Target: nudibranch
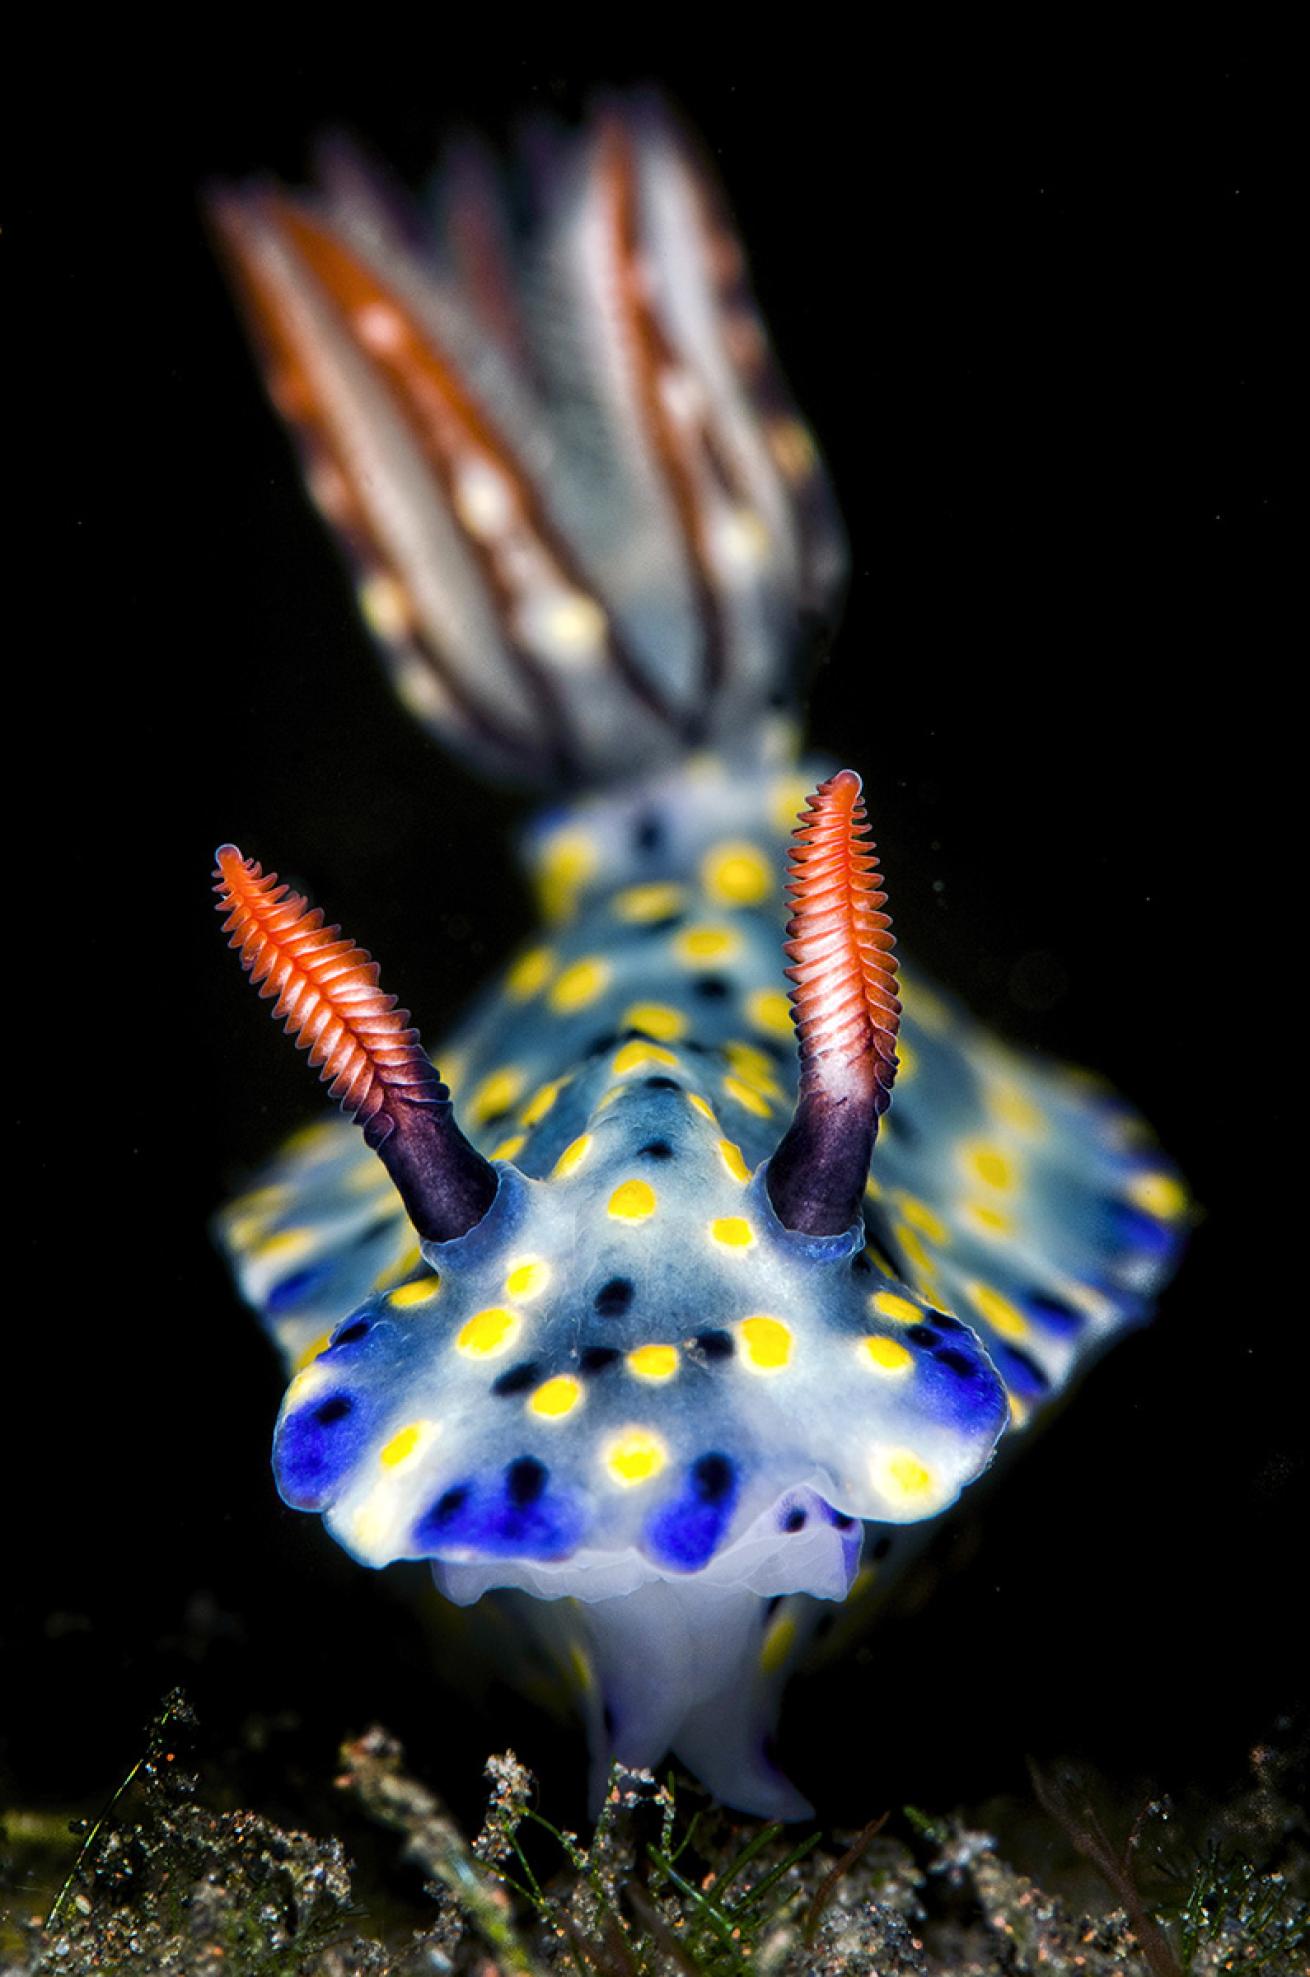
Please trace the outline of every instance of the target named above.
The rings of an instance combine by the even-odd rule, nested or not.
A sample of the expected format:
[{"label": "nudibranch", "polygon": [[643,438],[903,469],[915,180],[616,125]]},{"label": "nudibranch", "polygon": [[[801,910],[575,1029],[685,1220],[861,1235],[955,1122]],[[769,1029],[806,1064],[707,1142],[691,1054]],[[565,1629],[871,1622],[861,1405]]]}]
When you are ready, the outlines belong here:
[{"label": "nudibranch", "polygon": [[273,874],[224,845],[215,876],[231,945],[347,1115],[306,1127],[221,1221],[240,1282],[294,1371],[274,1440],[277,1487],[366,1565],[427,1559],[447,1600],[509,1604],[520,1634],[569,1679],[588,1725],[597,1791],[613,1758],[642,1767],[672,1752],[727,1804],[781,1818],[807,1809],[769,1755],[782,1687],[824,1608],[892,1566],[906,1528],[937,1518],[1108,1340],[1145,1316],[1180,1247],[1187,1196],[1137,1117],[1098,1084],[1003,1046],[897,957],[857,774],[803,758],[776,702],[799,650],[834,613],[844,562],[840,528],[814,444],[784,395],[716,192],[661,114],[643,105],[612,112],[551,157],[544,250],[521,276],[480,155],[458,154],[438,234],[419,236],[353,155],[334,149],[319,200],[264,190],[222,196],[218,223],[314,492],[360,571],[363,605],[408,706],[490,771],[569,789],[525,836],[545,923],[432,1058],[365,953]]}]

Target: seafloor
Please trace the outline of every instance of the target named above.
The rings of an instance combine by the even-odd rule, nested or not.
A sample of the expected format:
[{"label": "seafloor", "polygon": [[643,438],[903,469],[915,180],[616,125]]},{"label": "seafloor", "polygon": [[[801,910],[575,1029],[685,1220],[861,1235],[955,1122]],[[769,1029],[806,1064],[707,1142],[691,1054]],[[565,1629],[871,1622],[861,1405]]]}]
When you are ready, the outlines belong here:
[{"label": "seafloor", "polygon": [[[685,1782],[616,1772],[605,1813],[589,1837],[558,1830],[536,1811],[534,1778],[509,1752],[489,1759],[487,1815],[471,1842],[382,1729],[346,1744],[318,1834],[286,1830],[255,1810],[224,1806],[222,1781],[195,1770],[195,1723],[180,1691],[166,1699],[118,1793],[94,1823],[13,1809],[0,1829],[0,1977],[73,1977],[80,1972],[191,1973],[204,1977],[432,1977],[436,1973],[602,1973],[604,1977],[725,1976],[828,1977],[1009,1973],[1207,1977],[1222,1970],[1302,1977],[1310,1966],[1310,1832],[1304,1807],[1305,1728],[1285,1723],[1249,1755],[1249,1776],[1224,1804],[1119,1803],[1086,1773],[1033,1772],[1033,1796],[941,1814],[910,1806],[878,1809],[860,1832],[809,1832],[731,1819]],[[1063,1840],[1039,1883],[1014,1862],[1032,1855],[1034,1815]]]}]

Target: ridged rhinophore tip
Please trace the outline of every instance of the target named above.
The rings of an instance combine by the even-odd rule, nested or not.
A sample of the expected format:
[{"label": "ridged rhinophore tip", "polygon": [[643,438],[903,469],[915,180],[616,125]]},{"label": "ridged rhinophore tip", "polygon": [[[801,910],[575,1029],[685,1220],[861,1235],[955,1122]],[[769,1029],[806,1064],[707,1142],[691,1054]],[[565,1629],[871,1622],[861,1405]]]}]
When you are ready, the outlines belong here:
[{"label": "ridged rhinophore tip", "polygon": [[223,927],[262,998],[276,998],[274,1011],[346,1112],[358,1122],[394,1180],[418,1233],[427,1240],[448,1241],[466,1233],[481,1219],[497,1190],[496,1173],[463,1137],[452,1116],[448,1094],[404,1010],[380,987],[378,965],[305,900],[231,844],[217,850],[218,909],[227,915]]},{"label": "ridged rhinophore tip", "polygon": [[857,1218],[878,1120],[889,1102],[896,1066],[895,1041],[900,1017],[894,947],[875,849],[869,841],[859,775],[845,768],[817,788],[796,827],[790,849],[788,893],[793,907],[785,948],[801,1061],[801,1081],[796,1116],[769,1164],[769,1194],[784,1225],[808,1235],[839,1234]]}]

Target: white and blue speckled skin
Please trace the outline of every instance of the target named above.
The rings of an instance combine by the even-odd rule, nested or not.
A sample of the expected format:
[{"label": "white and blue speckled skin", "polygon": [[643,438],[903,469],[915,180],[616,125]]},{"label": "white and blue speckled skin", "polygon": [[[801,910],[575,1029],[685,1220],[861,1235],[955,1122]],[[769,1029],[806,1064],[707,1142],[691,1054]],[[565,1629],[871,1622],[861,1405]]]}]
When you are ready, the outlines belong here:
[{"label": "white and blue speckled skin", "polygon": [[[221,1219],[240,1284],[294,1371],[277,1430],[275,1472],[287,1502],[322,1514],[332,1535],[365,1565],[430,1558],[441,1591],[463,1605],[495,1592],[570,1676],[588,1723],[598,1786],[612,1757],[645,1766],[672,1750],[724,1801],[759,1814],[796,1817],[806,1807],[766,1754],[783,1681],[822,1602],[844,1600],[878,1531],[938,1516],[1113,1335],[1142,1319],[1176,1257],[1185,1195],[1137,1118],[1091,1079],[1040,1064],[995,1041],[911,968],[905,971],[896,1096],[878,1138],[861,1222],[837,1237],[805,1238],[779,1224],[762,1177],[796,1100],[797,1060],[782,978],[786,845],[800,806],[831,765],[798,759],[792,730],[765,707],[788,658],[785,602],[799,584],[794,546],[734,600],[730,641],[755,652],[697,753],[655,744],[645,710],[633,714],[630,781],[612,781],[627,742],[622,691],[577,724],[597,790],[542,815],[525,840],[546,923],[434,1054],[467,1134],[497,1168],[500,1189],[482,1222],[457,1241],[419,1246],[387,1174],[347,1121],[330,1118],[299,1135]],[[636,121],[634,142],[654,214],[652,260],[686,364],[700,356],[710,392],[731,395],[707,357],[712,312],[688,271],[662,126]],[[643,489],[629,495],[624,569],[639,572],[627,629],[671,679],[695,682],[681,579],[665,620],[650,629],[667,542]],[[615,515],[580,523],[576,487],[562,507],[617,590]],[[585,273],[595,255],[585,175],[558,230]],[[611,487],[621,483],[635,445],[616,417]],[[566,707],[587,698],[566,666],[558,682]],[[724,430],[762,414],[733,400]],[[446,739],[480,749],[437,712]]]}]

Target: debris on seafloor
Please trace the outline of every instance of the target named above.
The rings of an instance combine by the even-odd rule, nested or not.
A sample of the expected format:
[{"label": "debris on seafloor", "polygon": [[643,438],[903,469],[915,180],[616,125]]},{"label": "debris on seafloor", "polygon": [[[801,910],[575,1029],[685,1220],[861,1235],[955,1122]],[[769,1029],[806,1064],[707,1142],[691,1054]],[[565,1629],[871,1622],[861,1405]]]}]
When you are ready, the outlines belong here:
[{"label": "debris on seafloor", "polygon": [[[1073,1853],[1095,1866],[1114,1907],[1099,1907],[1087,1887],[1055,1895],[1010,1864],[994,1838],[961,1818],[879,1814],[856,1836],[804,1836],[731,1818],[699,1795],[641,1773],[617,1772],[589,1845],[543,1818],[531,1774],[508,1752],[489,1760],[490,1799],[481,1832],[470,1845],[431,1789],[407,1772],[400,1744],[379,1728],[345,1744],[341,1754],[342,1809],[400,1837],[395,1867],[421,1886],[426,1926],[398,1925],[385,1893],[356,1882],[343,1840],[285,1830],[256,1812],[207,1810],[179,1751],[193,1725],[185,1699],[175,1692],[152,1726],[145,1750],[83,1843],[45,1917],[11,1912],[0,1920],[0,1977],[77,1977],[92,1970],[155,1977],[707,1977],[1037,1977],[1215,1977],[1226,1971],[1304,1977],[1310,1952],[1310,1852],[1287,1747],[1273,1742],[1252,1752],[1253,1782],[1178,1860],[1166,1802],[1152,1800],[1116,1847],[1091,1782],[1069,1773],[1036,1778],[1039,1801]],[[41,1819],[18,1813],[0,1827],[5,1886],[17,1889]]]}]

